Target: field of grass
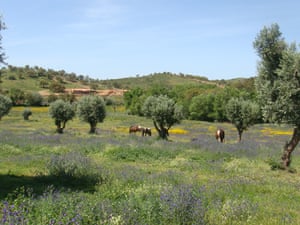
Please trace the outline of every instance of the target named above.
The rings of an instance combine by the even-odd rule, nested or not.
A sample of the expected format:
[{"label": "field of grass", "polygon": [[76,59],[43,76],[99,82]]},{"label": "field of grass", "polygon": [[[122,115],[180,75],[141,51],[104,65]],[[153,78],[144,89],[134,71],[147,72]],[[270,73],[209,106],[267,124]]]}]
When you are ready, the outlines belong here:
[{"label": "field of grass", "polygon": [[[128,134],[128,127],[134,123],[152,127],[152,122],[145,118],[128,115],[119,107],[116,112],[108,109],[108,115],[103,123],[98,124],[97,135],[88,135],[89,125],[76,119],[68,122],[63,134],[55,134],[54,121],[48,116],[48,108],[31,108],[33,113],[28,122],[22,119],[23,107],[15,108],[0,121],[0,224],[212,224],[251,224],[300,224],[300,174],[277,170],[271,170],[270,162],[279,160],[282,152],[282,146],[291,136],[292,128],[287,126],[277,126],[269,124],[254,126],[244,133],[241,142],[237,142],[237,132],[231,124],[210,123],[195,121],[184,121],[171,129],[169,141],[158,140],[154,130],[152,137],[142,137],[138,134]],[[218,143],[213,136],[217,127],[223,127],[226,133],[225,144]],[[296,171],[300,169],[300,152],[298,147],[293,154],[292,166]]]}]

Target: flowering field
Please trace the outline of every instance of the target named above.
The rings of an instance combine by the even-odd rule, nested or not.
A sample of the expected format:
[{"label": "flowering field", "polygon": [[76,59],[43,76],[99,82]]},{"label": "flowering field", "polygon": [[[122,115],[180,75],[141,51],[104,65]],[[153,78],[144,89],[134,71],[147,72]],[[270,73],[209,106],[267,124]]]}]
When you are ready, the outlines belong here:
[{"label": "flowering field", "polygon": [[[194,121],[184,121],[171,129],[169,141],[158,140],[156,132],[150,137],[143,137],[139,134],[128,134],[128,127],[133,124],[140,124],[152,128],[152,122],[144,118],[127,115],[124,111],[109,110],[104,123],[98,124],[97,135],[88,135],[89,125],[76,119],[68,122],[64,134],[56,134],[53,120],[49,117],[47,108],[31,108],[33,113],[28,122],[22,119],[23,108],[13,108],[9,115],[2,118],[0,122],[0,224],[229,224],[300,224],[300,173],[290,173],[286,171],[271,170],[270,162],[279,161],[284,143],[291,137],[292,128],[287,126],[277,126],[269,124],[253,126],[243,134],[241,143],[237,141],[238,137],[236,129],[230,124],[211,123]],[[221,144],[215,140],[214,133],[219,126],[226,131],[225,143]],[[298,147],[293,154],[292,168],[300,171],[300,152]]]}]

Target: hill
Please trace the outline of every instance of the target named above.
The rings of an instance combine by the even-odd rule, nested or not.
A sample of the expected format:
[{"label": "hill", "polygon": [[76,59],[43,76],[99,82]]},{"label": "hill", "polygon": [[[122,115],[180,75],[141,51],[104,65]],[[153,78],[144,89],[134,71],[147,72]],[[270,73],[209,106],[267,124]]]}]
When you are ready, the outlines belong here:
[{"label": "hill", "polygon": [[212,81],[208,80],[208,78],[200,76],[180,74],[175,74],[167,72],[162,72],[164,73],[155,73],[147,75],[125,78],[118,79],[114,79],[102,81],[103,84],[109,86],[115,86],[124,88],[129,89],[137,87],[143,88],[147,88],[150,86],[159,85],[163,84],[167,86],[172,86],[189,85],[202,84],[216,86],[222,86],[221,82],[217,81]]},{"label": "hill", "polygon": [[150,74],[148,75],[124,78],[104,80],[94,79],[87,76],[79,75],[72,73],[67,73],[63,70],[57,71],[49,69],[47,70],[40,67],[28,67],[30,66],[20,67],[9,66],[5,68],[0,69],[0,77],[1,79],[0,88],[2,92],[8,91],[11,89],[18,89],[23,91],[27,91],[43,93],[50,93],[54,91],[50,89],[53,84],[64,86],[64,89],[88,89],[109,91],[113,89],[123,89],[127,90],[138,87],[145,89],[154,86],[160,86],[171,87],[185,85],[209,86],[211,88],[216,88],[223,87],[227,85],[242,88],[248,87],[250,91],[253,90],[253,78],[242,78],[230,80],[209,80],[208,78],[201,76],[181,74],[175,74],[167,72]]}]

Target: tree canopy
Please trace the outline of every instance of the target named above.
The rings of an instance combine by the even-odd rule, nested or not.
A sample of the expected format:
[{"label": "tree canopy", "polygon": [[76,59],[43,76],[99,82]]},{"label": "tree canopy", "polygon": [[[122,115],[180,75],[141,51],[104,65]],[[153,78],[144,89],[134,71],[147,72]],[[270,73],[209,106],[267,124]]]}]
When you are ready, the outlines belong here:
[{"label": "tree canopy", "polygon": [[102,97],[89,95],[90,96],[84,96],[80,98],[77,104],[77,110],[79,118],[85,122],[88,122],[90,125],[90,133],[95,133],[96,131],[96,127],[98,122],[103,122],[105,117],[106,117],[106,112],[105,103]]},{"label": "tree canopy", "polygon": [[243,132],[256,122],[259,117],[259,107],[256,103],[249,101],[251,100],[246,100],[239,98],[233,98],[231,99],[230,99],[226,107],[226,113],[227,117],[231,123],[235,126],[238,132],[239,137],[239,141],[241,141],[242,135]]},{"label": "tree canopy", "polygon": [[73,105],[72,105],[69,103],[59,99],[54,102],[50,104],[49,111],[50,116],[55,119],[55,125],[57,126],[57,130],[55,130],[59,133],[63,133],[64,128],[65,128],[67,121],[71,120],[75,115],[75,111]]},{"label": "tree canopy", "polygon": [[169,134],[168,132],[171,127],[175,124],[180,122],[183,118],[182,106],[178,105],[174,100],[164,95],[161,95],[157,97],[155,96],[150,96],[146,99],[144,104],[142,108],[142,110],[145,116],[152,119],[155,127],[158,133],[160,138],[164,139],[168,139],[167,138]]}]

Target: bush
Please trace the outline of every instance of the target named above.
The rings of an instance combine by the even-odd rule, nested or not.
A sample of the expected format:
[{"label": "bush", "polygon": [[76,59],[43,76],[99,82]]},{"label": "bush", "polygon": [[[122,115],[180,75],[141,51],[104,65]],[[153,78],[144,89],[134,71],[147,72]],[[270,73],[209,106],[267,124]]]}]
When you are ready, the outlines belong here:
[{"label": "bush", "polygon": [[98,183],[102,183],[104,179],[101,175],[99,170],[97,170],[92,164],[91,160],[87,157],[77,152],[71,152],[61,155],[53,155],[47,167],[49,171],[50,176],[54,176],[67,182],[76,183],[79,185],[94,185]]},{"label": "bush", "polygon": [[181,186],[168,189],[162,192],[160,197],[162,209],[161,210],[164,222],[167,224],[205,224],[205,220],[206,206],[205,199],[202,192],[202,188],[198,189],[194,187],[185,185],[181,185]]},{"label": "bush", "polygon": [[0,95],[0,121],[3,116],[8,114],[12,106],[12,102],[10,98],[6,96],[2,95]]},{"label": "bush", "polygon": [[23,115],[22,113],[24,120],[29,120],[29,116],[33,115],[32,114],[32,111],[30,109],[26,108],[25,110],[24,108]]},{"label": "bush", "polygon": [[43,102],[43,97],[37,92],[30,92],[32,93],[27,93],[25,97],[25,101],[27,105],[32,106],[41,106]]}]

